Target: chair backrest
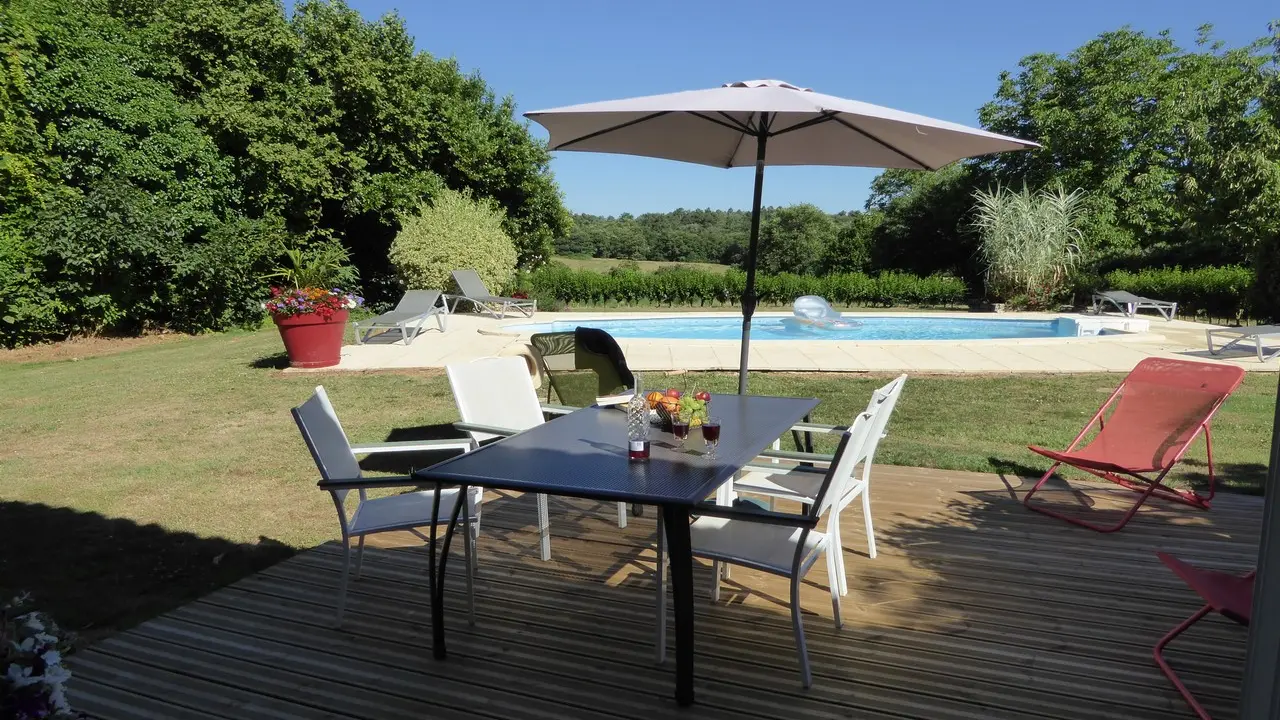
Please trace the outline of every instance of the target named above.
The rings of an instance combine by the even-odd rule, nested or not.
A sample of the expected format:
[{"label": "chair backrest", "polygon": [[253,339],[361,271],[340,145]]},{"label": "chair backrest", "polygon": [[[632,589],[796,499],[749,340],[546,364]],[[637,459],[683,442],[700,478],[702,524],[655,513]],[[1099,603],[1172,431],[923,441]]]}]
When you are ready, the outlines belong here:
[{"label": "chair backrest", "polygon": [[866,463],[863,474],[865,478],[869,473],[869,465],[874,461],[874,454],[880,441],[885,435],[888,422],[895,408],[907,378],[904,374],[874,391],[863,413],[872,416],[871,425],[867,441],[860,449],[854,463]]},{"label": "chair backrest", "polygon": [[810,506],[809,513],[812,517],[820,517],[840,499],[851,484],[853,472],[861,457],[865,457],[865,447],[871,437],[873,418],[870,413],[864,412],[857,415],[846,432],[842,434],[840,442],[814,503]]},{"label": "chair backrest", "polygon": [[[305,403],[290,410],[323,479],[328,480],[354,480],[362,476],[360,467],[351,449],[347,438],[322,386],[317,386],[314,393]],[[335,494],[340,502],[347,494],[347,490],[336,490]]]},{"label": "chair backrest", "polygon": [[460,291],[464,296],[475,297],[486,297],[492,295],[484,282],[474,269],[467,268],[452,271],[452,276]]},{"label": "chair backrest", "polygon": [[[483,357],[470,362],[448,365],[446,369],[459,413],[464,422],[523,431],[544,422],[542,411],[524,357]],[[481,432],[468,432],[475,443],[501,436]]]},{"label": "chair backrest", "polygon": [[[548,401],[553,388],[561,404],[583,407],[593,404],[599,396],[607,395],[635,386],[634,376],[627,367],[620,348],[612,336],[601,330],[580,327],[572,331],[533,334],[529,340],[548,379]],[[578,342],[585,333],[592,342]]]},{"label": "chair backrest", "polygon": [[1221,404],[1241,383],[1245,374],[1242,368],[1232,365],[1153,357],[1140,361],[1123,382],[1114,401],[1114,407],[1099,433],[1088,443],[1106,449],[1110,461],[1126,467],[1162,469],[1174,463],[1213,415]]},{"label": "chair backrest", "polygon": [[394,310],[407,312],[424,313],[429,311],[438,306],[441,294],[440,290],[408,290],[397,304]]}]

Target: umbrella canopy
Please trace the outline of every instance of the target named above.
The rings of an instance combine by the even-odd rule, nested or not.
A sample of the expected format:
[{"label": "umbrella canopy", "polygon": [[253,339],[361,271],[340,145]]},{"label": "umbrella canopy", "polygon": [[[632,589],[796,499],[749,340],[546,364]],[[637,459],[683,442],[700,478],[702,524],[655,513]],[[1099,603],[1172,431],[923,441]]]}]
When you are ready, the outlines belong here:
[{"label": "umbrella canopy", "polygon": [[746,261],[747,280],[743,298],[743,327],[738,392],[746,393],[751,318],[755,307],[754,285],[764,167],[768,165],[813,165],[900,168],[933,170],[962,158],[1037,147],[1035,143],[906,112],[823,94],[774,79],[731,83],[715,88],[578,105],[524,114],[550,131],[550,149],[639,155],[728,168],[755,165],[756,171],[750,236]]}]

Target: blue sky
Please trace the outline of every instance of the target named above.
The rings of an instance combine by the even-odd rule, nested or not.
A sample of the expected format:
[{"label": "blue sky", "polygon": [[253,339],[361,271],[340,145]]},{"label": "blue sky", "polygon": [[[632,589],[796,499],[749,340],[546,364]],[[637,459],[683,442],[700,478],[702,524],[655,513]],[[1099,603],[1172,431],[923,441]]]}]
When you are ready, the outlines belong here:
[{"label": "blue sky", "polygon": [[[1169,28],[1180,43],[1190,47],[1199,24],[1214,23],[1216,36],[1235,47],[1265,34],[1268,20],[1280,18],[1280,6],[1273,0],[1074,0],[1070,2],[1005,2],[818,0],[803,2],[623,2],[566,0],[465,2],[398,0],[356,0],[351,4],[369,19],[397,10],[421,49],[441,57],[455,56],[465,70],[478,69],[499,95],[512,94],[521,112],[578,103],[715,86],[730,81],[773,77],[820,91],[968,124],[976,124],[976,110],[994,94],[1000,70],[1014,70],[1020,58],[1035,51],[1066,53],[1102,32],[1127,24],[1150,33]],[[726,170],[644,158],[559,151],[551,164],[570,210],[599,214],[636,213],[684,208],[749,208],[753,172],[748,168]],[[862,208],[874,170],[843,168],[768,168],[763,199],[767,206],[811,202],[829,211]]]}]

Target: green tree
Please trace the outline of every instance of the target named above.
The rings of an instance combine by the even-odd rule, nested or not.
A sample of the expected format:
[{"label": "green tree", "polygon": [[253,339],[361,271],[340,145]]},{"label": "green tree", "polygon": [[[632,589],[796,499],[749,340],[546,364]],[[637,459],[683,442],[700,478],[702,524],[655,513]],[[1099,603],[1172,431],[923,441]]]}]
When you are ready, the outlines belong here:
[{"label": "green tree", "polygon": [[[0,342],[8,344],[80,331],[123,330],[156,324],[195,329],[258,320],[259,268],[272,263],[282,233],[310,241],[341,241],[351,250],[369,294],[377,301],[391,286],[387,253],[402,219],[448,187],[496,202],[523,264],[533,267],[550,255],[551,239],[568,234],[572,225],[548,168],[549,153],[515,117],[512,98],[496,98],[479,74],[462,74],[456,62],[417,52],[400,19],[392,14],[370,23],[341,1],[308,0],[295,5],[291,17],[273,0],[6,0],[0,3],[0,319]],[[131,267],[154,263],[129,289],[105,276],[106,290],[78,275],[67,242],[99,242],[90,223],[118,216],[142,222],[163,219],[164,231],[146,246],[125,227],[121,245]],[[41,207],[71,213],[57,222],[69,235],[60,242],[40,226]],[[125,290],[151,298],[136,302]]]},{"label": "green tree", "polygon": [[944,272],[955,272],[974,286],[982,276],[976,260],[977,238],[966,227],[972,204],[972,193],[979,183],[974,167],[964,163],[955,163],[933,172],[909,170],[888,170],[873,180],[867,204],[868,210],[881,212],[883,220],[873,229],[871,246],[872,266],[879,270],[896,269],[922,275]]},{"label": "green tree", "polygon": [[792,272],[800,274],[818,274],[824,250],[836,237],[835,224],[832,217],[812,204],[799,204],[775,210],[762,227],[758,252],[758,266],[761,272],[773,274],[784,272]]},{"label": "green tree", "polygon": [[869,269],[871,261],[871,249],[874,233],[883,220],[883,214],[877,211],[851,213],[838,218],[839,229],[823,249],[820,264],[822,274],[864,272]]},{"label": "green tree", "polygon": [[[1275,86],[1275,55],[1265,53],[1274,36],[1231,51],[1212,39],[1210,26],[1203,27],[1196,52],[1177,47],[1167,31],[1153,37],[1128,28],[1103,34],[1067,55],[1035,54],[1021,60],[1019,74],[1004,73],[995,99],[979,111],[983,125],[995,131],[1033,138],[1045,147],[1034,152],[995,155],[983,165],[995,181],[1039,188],[1054,183],[1088,189],[1083,243],[1102,254],[1125,255],[1148,249],[1162,249],[1165,259],[1223,263],[1251,253],[1258,233],[1275,228],[1280,177],[1276,164],[1280,142],[1273,105],[1265,101]],[[1202,252],[1207,244],[1218,247],[1216,251]]]}]

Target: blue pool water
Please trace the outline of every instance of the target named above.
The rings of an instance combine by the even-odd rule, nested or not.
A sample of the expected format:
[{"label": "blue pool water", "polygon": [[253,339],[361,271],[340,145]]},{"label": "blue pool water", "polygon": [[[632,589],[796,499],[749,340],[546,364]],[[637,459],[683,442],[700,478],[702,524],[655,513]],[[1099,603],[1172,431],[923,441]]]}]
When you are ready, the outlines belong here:
[{"label": "blue pool water", "polygon": [[[919,317],[905,316],[868,316],[849,318],[856,326],[844,328],[819,327],[799,322],[790,317],[758,317],[752,323],[752,340],[857,340],[866,341],[889,340],[954,340],[1074,337],[1080,334],[1076,322],[1069,318],[1042,320]],[[700,317],[694,316],[673,318],[597,319],[509,325],[504,330],[527,333],[570,331],[579,326],[599,328],[618,338],[736,340],[741,336],[741,317]]]}]

